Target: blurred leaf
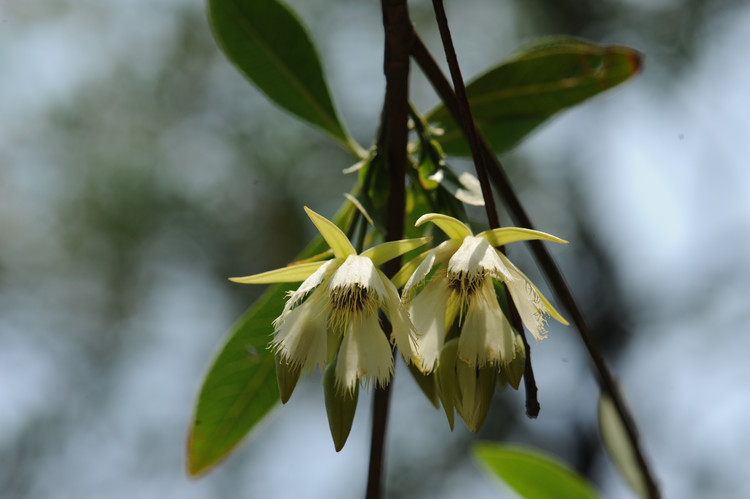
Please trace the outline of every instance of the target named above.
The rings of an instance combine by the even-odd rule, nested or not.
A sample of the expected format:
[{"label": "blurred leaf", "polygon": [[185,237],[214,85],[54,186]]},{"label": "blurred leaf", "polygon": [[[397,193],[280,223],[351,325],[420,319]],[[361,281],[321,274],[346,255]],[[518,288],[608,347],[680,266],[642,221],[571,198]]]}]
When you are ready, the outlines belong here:
[{"label": "blurred leaf", "polygon": [[[551,37],[542,39],[524,47],[515,56],[468,84],[467,91],[474,119],[496,153],[507,151],[534,129],[557,112],[572,106],[621,83],[637,73],[641,65],[641,55],[633,49],[623,46],[605,46],[572,37]],[[444,135],[438,138],[446,153],[454,155],[469,155],[470,151],[461,131],[442,103],[427,115],[428,120],[444,130]]]},{"label": "blurred leaf", "polygon": [[356,156],[363,157],[364,152],[349,136],[340,121],[334,107],[317,52],[309,35],[300,21],[290,8],[277,0],[209,0],[209,18],[216,41],[233,64],[272,100],[291,113],[326,132],[342,146]]},{"label": "blurred leaf", "polygon": [[[267,348],[274,330],[272,322],[282,313],[287,291],[299,287],[296,283],[275,285],[269,288],[238,321],[229,332],[227,341],[213,363],[202,385],[188,438],[187,455],[187,467],[190,475],[195,476],[202,474],[225,458],[281,399],[275,371],[276,360],[272,351]],[[317,236],[300,255],[300,260],[321,253],[328,247],[322,238]],[[338,224],[349,219],[354,206],[346,202],[333,219]]]},{"label": "blurred leaf", "polygon": [[595,489],[581,476],[554,458],[532,449],[487,442],[476,444],[474,451],[474,457],[482,464],[484,468],[503,481],[522,497],[526,499],[590,499],[599,497]]},{"label": "blurred leaf", "polygon": [[602,392],[599,399],[598,414],[600,432],[604,445],[618,470],[635,492],[641,497],[648,497],[646,483],[638,465],[634,451],[624,425],[610,397]]}]

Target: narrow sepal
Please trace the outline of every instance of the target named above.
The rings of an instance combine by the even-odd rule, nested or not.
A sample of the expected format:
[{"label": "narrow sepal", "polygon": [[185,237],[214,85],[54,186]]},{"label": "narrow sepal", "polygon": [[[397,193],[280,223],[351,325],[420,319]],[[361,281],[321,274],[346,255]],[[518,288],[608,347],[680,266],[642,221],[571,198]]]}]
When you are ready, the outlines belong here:
[{"label": "narrow sepal", "polygon": [[304,206],[305,211],[320,233],[334,252],[335,257],[340,258],[346,258],[347,256],[357,254],[351,243],[343,231],[332,222],[321,215]]},{"label": "narrow sepal", "polygon": [[476,237],[482,237],[488,240],[492,245],[496,247],[515,242],[529,240],[544,240],[558,243],[567,244],[567,241],[550,234],[530,229],[513,227],[506,227],[493,229],[479,233]]},{"label": "narrow sepal", "polygon": [[349,435],[352,426],[357,404],[359,387],[356,384],[353,390],[342,391],[337,387],[336,376],[336,363],[335,361],[328,364],[324,372],[323,379],[325,405],[330,429],[334,444],[335,449],[338,453],[343,448]]},{"label": "narrow sepal", "polygon": [[231,281],[244,284],[260,284],[304,281],[317,270],[327,261],[319,261],[309,263],[293,264],[286,267],[244,277],[234,277],[228,279]]},{"label": "narrow sepal", "polygon": [[467,236],[473,235],[470,228],[457,219],[446,215],[435,213],[429,213],[422,216],[416,221],[415,226],[419,226],[426,222],[431,222],[438,226],[451,239],[461,240]]},{"label": "narrow sepal", "polygon": [[392,241],[380,244],[362,252],[361,256],[370,258],[377,267],[390,260],[419,247],[431,240],[431,237],[421,237],[423,238],[407,239]]}]

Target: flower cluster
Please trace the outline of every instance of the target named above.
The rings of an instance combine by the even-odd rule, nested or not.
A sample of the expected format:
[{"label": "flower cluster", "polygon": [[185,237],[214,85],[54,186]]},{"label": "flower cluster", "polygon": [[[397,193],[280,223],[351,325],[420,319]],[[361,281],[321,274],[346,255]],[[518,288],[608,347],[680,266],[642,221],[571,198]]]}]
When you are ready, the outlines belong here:
[{"label": "flower cluster", "polygon": [[422,372],[437,370],[438,393],[452,428],[454,407],[470,429],[476,431],[482,426],[498,378],[508,380],[517,388],[520,378],[518,369],[513,369],[514,358],[522,367],[525,356],[524,344],[516,335],[498,301],[495,282],[506,286],[524,324],[538,341],[546,336],[546,318],[550,316],[563,323],[568,324],[523,273],[495,248],[512,242],[535,239],[566,243],[557,237],[538,231],[512,227],[489,230],[474,236],[469,228],[457,219],[442,214],[426,214],[417,221],[416,226],[431,221],[447,235],[447,240],[405,265],[394,280],[400,281],[409,276],[402,293],[402,301],[409,309],[410,315],[419,334],[417,344]]},{"label": "flower cluster", "polygon": [[[274,322],[275,331],[271,344],[281,369],[296,379],[300,372],[334,369],[335,397],[342,399],[356,393],[359,383],[386,386],[394,373],[392,344],[396,345],[406,363],[414,363],[422,373],[436,373],[438,392],[452,428],[454,407],[472,431],[481,427],[496,382],[524,352],[497,298],[496,283],[506,286],[524,324],[538,340],[546,335],[546,318],[550,316],[561,322],[566,322],[527,278],[496,248],[511,242],[534,239],[566,242],[551,235],[527,229],[505,228],[486,231],[474,236],[469,228],[457,219],[439,214],[426,214],[415,225],[431,222],[447,234],[447,240],[406,263],[391,282],[377,267],[425,244],[430,238],[410,239],[383,243],[358,254],[346,236],[335,224],[309,209],[304,209],[332,250],[333,259],[300,264],[233,280],[242,283],[302,282],[298,289],[290,293],[282,313]],[[386,336],[379,317],[379,310],[390,323],[390,337]],[[401,296],[393,282],[405,284]]]}]

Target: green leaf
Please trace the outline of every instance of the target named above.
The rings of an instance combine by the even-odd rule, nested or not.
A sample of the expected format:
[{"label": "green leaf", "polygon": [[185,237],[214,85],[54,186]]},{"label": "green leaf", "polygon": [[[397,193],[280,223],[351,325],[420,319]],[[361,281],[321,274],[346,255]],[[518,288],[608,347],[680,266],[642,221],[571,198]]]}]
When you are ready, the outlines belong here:
[{"label": "green leaf", "polygon": [[267,347],[273,330],[272,321],[282,312],[285,292],[294,287],[288,284],[274,286],[267,290],[255,304],[240,318],[230,332],[229,339],[211,368],[201,390],[188,442],[188,472],[194,476],[201,474],[224,458],[240,441],[277,403],[280,399],[275,373],[275,361],[273,353]]},{"label": "green leaf", "polygon": [[220,47],[233,64],[276,104],[328,134],[342,146],[356,156],[364,157],[364,151],[350,137],[341,123],[335,110],[316,49],[305,27],[290,8],[277,0],[209,0],[209,18],[214,35]]},{"label": "green leaf", "polygon": [[486,470],[503,481],[524,499],[593,499],[599,497],[594,487],[581,476],[553,457],[532,449],[488,442],[482,442],[474,446],[474,456]]},{"label": "green leaf", "polygon": [[[279,284],[269,288],[237,322],[230,331],[226,343],[213,362],[201,388],[188,437],[187,454],[187,468],[190,475],[195,476],[201,475],[224,459],[242,440],[281,400],[276,375],[276,360],[272,351],[267,348],[274,329],[272,322],[282,313],[287,291],[296,288],[298,284]],[[320,253],[328,247],[322,237],[318,237],[301,253],[300,258],[306,258]],[[334,218],[338,223],[350,219],[353,209],[351,203],[346,203]]]},{"label": "green leaf", "polygon": [[[604,46],[573,37],[549,37],[526,46],[512,58],[467,84],[467,93],[475,121],[484,134],[493,150],[498,154],[509,150],[534,129],[556,113],[583,101],[623,82],[639,72],[641,65],[641,55],[633,49],[623,46]],[[461,130],[442,103],[428,114],[427,119],[445,132],[439,139],[446,153],[454,155],[469,155],[470,151]]]}]

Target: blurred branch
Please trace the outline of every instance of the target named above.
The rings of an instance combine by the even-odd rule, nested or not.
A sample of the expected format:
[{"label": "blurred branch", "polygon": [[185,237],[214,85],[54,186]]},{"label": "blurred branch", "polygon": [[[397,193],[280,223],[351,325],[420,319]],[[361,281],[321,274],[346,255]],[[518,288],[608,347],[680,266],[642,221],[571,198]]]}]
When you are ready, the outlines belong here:
[{"label": "blurred branch", "polygon": [[[636,427],[617,387],[613,376],[591,338],[590,331],[572,294],[558,267],[544,245],[539,241],[528,241],[535,258],[545,274],[552,288],[571,315],[587,351],[594,365],[596,378],[601,390],[610,397],[624,425],[627,436],[635,453],[638,466],[646,482],[649,498],[656,499],[661,497],[658,487],[642,452]],[[483,159],[487,161],[489,176],[503,198],[511,214],[519,226],[534,229],[533,224],[520,202],[504,171],[502,164],[492,151],[485,138],[473,123],[467,124],[461,120],[460,102],[446,78],[422,41],[418,36],[413,45],[412,55],[431,83],[453,117],[463,128],[464,134],[468,137],[475,132],[481,146]]]}]

